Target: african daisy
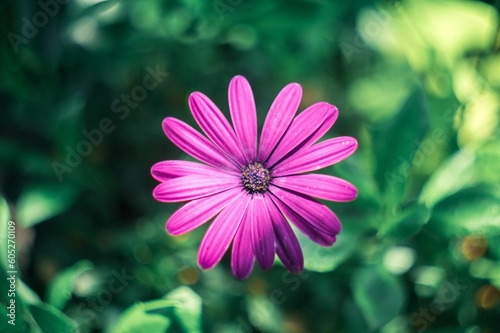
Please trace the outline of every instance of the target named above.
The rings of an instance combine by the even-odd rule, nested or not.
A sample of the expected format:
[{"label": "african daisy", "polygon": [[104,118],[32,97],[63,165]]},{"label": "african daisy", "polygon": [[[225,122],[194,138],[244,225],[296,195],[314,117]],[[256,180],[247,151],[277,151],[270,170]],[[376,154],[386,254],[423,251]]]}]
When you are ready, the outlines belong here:
[{"label": "african daisy", "polygon": [[292,83],[283,88],[272,104],[265,120],[258,145],[257,140],[257,117],[253,93],[247,80],[239,75],[231,80],[228,93],[229,107],[233,128],[211,99],[198,91],[189,95],[189,106],[194,117],[206,137],[182,121],[169,117],[163,121],[163,129],[166,135],[175,145],[202,163],[178,160],[170,160],[157,163],[151,169],[152,176],[161,182],[153,191],[155,199],[162,202],[187,202],[170,217],[165,228],[172,235],[180,235],[189,232],[214,218],[201,243],[198,256],[199,267],[206,270],[213,268],[221,259],[232,243],[231,265],[233,273],[237,278],[244,279],[251,273],[255,258],[262,269],[269,269],[273,264],[276,253],[285,267],[293,273],[302,272],[304,265],[303,253],[289,221],[299,230],[320,246],[332,246],[341,228],[340,221],[330,209],[316,199],[345,202],[356,198],[357,189],[347,181],[328,175],[307,173],[333,165],[351,155],[357,149],[357,141],[351,137],[339,137],[316,143],[333,125],[338,115],[338,108],[325,102],[319,102],[307,108],[294,118],[302,96],[302,90],[300,84]]}]

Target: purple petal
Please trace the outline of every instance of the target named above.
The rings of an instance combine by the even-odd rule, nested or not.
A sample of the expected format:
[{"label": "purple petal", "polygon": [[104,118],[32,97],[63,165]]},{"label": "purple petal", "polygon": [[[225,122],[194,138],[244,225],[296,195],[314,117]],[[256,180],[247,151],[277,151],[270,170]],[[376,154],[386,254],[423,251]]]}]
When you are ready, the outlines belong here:
[{"label": "purple petal", "polygon": [[203,175],[194,175],[174,178],[160,184],[154,189],[153,194],[156,200],[163,202],[179,202],[192,200],[214,194],[231,189],[231,188],[240,187],[240,179],[235,176],[223,175],[225,174],[214,174],[210,177]]},{"label": "purple petal", "polygon": [[171,216],[167,222],[166,227],[167,232],[174,236],[183,234],[192,231],[208,221],[224,209],[230,201],[242,191],[238,188],[234,188],[223,192],[191,201],[180,208]]},{"label": "purple petal", "polygon": [[275,240],[276,252],[281,261],[286,268],[293,273],[298,274],[304,269],[304,257],[299,243],[295,234],[287,221],[268,195],[266,197],[266,205],[272,222],[275,235]]},{"label": "purple petal", "polygon": [[339,233],[341,229],[341,225],[339,220],[335,214],[327,207],[319,202],[308,196],[282,189],[275,186],[271,186],[270,191],[292,210],[301,216],[309,223],[326,233],[331,235],[335,235]]},{"label": "purple petal", "polygon": [[174,118],[169,117],[163,120],[163,129],[167,137],[177,146],[185,152],[195,158],[210,165],[226,170],[236,171],[239,169],[228,159],[207,139],[187,124]]},{"label": "purple petal", "polygon": [[299,230],[313,241],[318,244],[324,246],[330,246],[336,241],[336,237],[326,233],[312,225],[299,214],[293,210],[285,204],[274,195],[270,197],[276,205],[280,210]]},{"label": "purple petal", "polygon": [[299,149],[297,150],[300,151],[306,149],[317,142],[333,125],[335,122],[338,116],[338,110],[334,105],[330,105],[330,107],[334,108],[333,111],[333,116],[329,117],[328,116],[325,120],[317,130],[305,141],[301,144]]},{"label": "purple petal", "polygon": [[274,242],[275,240],[273,226],[264,200],[264,196],[260,195],[254,195],[249,207],[249,211],[251,218],[251,231],[253,248],[254,254],[261,268],[268,269],[272,267],[275,255],[274,246]]},{"label": "purple petal", "polygon": [[289,126],[299,106],[302,95],[302,89],[300,85],[296,83],[291,83],[284,87],[275,99],[271,106],[263,126],[258,156],[260,161],[266,161],[269,156]]},{"label": "purple petal", "polygon": [[276,166],[273,171],[273,176],[278,177],[295,174],[313,171],[327,167],[341,161],[351,155],[357,148],[357,141],[351,137],[338,137],[321,142],[306,149],[304,149],[283,161]]},{"label": "purple petal", "polygon": [[257,140],[257,118],[254,97],[250,86],[247,80],[242,76],[235,76],[230,83],[228,93],[229,107],[232,120],[236,134],[240,141],[242,150],[246,157],[248,162],[254,161],[256,156]]},{"label": "purple petal", "polygon": [[338,111],[336,107],[325,102],[320,102],[311,106],[299,114],[292,122],[289,128],[267,162],[267,166],[271,167],[286,155],[295,150],[300,149],[303,144],[307,144],[309,140],[317,130],[321,128],[324,123],[333,124],[338,115]]},{"label": "purple petal", "polygon": [[202,241],[199,249],[198,260],[199,266],[203,269],[207,270],[212,268],[219,262],[231,243],[235,234],[238,229],[247,209],[251,196],[245,192],[241,192],[215,219],[208,229]]},{"label": "purple petal", "polygon": [[354,200],[357,195],[357,190],[354,185],[342,179],[332,176],[317,174],[305,174],[303,175],[297,175],[274,178],[272,182],[274,185],[321,199],[340,202],[345,202]]},{"label": "purple petal", "polygon": [[212,101],[205,95],[199,92],[193,92],[189,98],[189,105],[193,115],[198,124],[203,130],[210,140],[218,147],[229,157],[241,165],[245,164],[246,160],[238,145],[238,142],[235,134],[229,123],[222,113]]},{"label": "purple petal", "polygon": [[250,274],[253,268],[254,258],[251,235],[251,225],[250,216],[247,209],[247,214],[245,214],[238,230],[236,233],[233,243],[231,262],[232,271],[235,277],[242,280],[247,278]]},{"label": "purple petal", "polygon": [[151,173],[154,178],[159,181],[166,181],[170,179],[184,176],[193,175],[213,175],[214,172],[218,172],[218,170],[210,166],[203,164],[194,162],[179,160],[168,160],[166,161],[162,161],[154,164],[151,170]]}]

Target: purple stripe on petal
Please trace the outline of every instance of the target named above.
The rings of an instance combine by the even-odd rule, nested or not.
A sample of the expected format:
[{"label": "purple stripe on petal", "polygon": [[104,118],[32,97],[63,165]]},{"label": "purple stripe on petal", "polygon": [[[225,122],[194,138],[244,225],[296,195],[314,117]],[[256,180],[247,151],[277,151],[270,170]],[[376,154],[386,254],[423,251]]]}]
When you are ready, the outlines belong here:
[{"label": "purple stripe on petal", "polygon": [[332,235],[328,234],[317,228],[311,224],[306,220],[298,213],[293,210],[285,204],[279,199],[275,195],[270,196],[272,200],[283,214],[304,234],[316,243],[322,246],[330,246],[335,243],[336,237]]},{"label": "purple stripe on petal", "polygon": [[286,155],[295,150],[300,148],[304,144],[308,143],[308,141],[319,128],[330,118],[336,119],[338,112],[335,107],[325,102],[320,102],[311,106],[299,114],[292,122],[289,128],[276,148],[269,158],[266,164],[267,166],[271,167]]},{"label": "purple stripe on petal", "polygon": [[251,218],[251,231],[253,248],[254,254],[261,268],[268,269],[272,267],[274,261],[275,253],[274,243],[275,241],[274,232],[271,220],[264,201],[264,196],[255,194],[252,199],[249,207],[249,211]]},{"label": "purple stripe on petal", "polygon": [[338,117],[338,110],[334,105],[330,105],[331,109],[332,107],[333,115],[331,116],[326,118],[325,120],[315,132],[307,139],[300,145],[300,147],[299,151],[303,150],[301,149],[306,149],[317,142],[333,125],[337,119]]},{"label": "purple stripe on petal", "polygon": [[304,174],[302,175],[297,175],[274,178],[272,182],[274,185],[321,199],[340,202],[345,202],[354,200],[358,194],[356,187],[350,183],[342,179],[332,176],[317,174]]},{"label": "purple stripe on petal", "polygon": [[224,209],[230,201],[242,191],[238,188],[234,188],[223,192],[191,201],[180,208],[171,216],[167,222],[166,227],[167,232],[174,236],[183,234],[192,231],[208,221]]},{"label": "purple stripe on petal", "polygon": [[189,98],[189,105],[193,115],[198,124],[203,130],[210,140],[224,152],[230,158],[236,161],[241,166],[245,165],[246,159],[241,151],[235,134],[226,118],[213,102],[206,96],[199,92],[193,92]]},{"label": "purple stripe on petal", "polygon": [[283,88],[275,99],[271,106],[263,126],[258,156],[260,161],[266,161],[289,126],[299,106],[302,95],[302,89],[300,85],[296,83],[291,83]]},{"label": "purple stripe on petal", "polygon": [[245,214],[238,230],[236,233],[233,243],[231,261],[232,271],[235,277],[242,280],[247,278],[250,274],[253,268],[254,262],[254,256],[251,235],[251,224],[250,217],[247,209],[247,214]]},{"label": "purple stripe on petal", "polygon": [[274,196],[270,197],[279,209],[302,233],[308,237],[314,242],[322,246],[331,246],[335,241],[335,236],[330,235],[320,230],[308,222],[301,216]]},{"label": "purple stripe on petal", "polygon": [[339,220],[335,214],[327,207],[309,196],[279,188],[275,186],[271,186],[270,191],[284,203],[312,225],[326,233],[331,235],[335,235],[339,233],[341,229],[341,225]]},{"label": "purple stripe on petal", "polygon": [[213,175],[214,172],[218,172],[219,170],[207,165],[199,163],[187,161],[179,160],[168,160],[166,161],[162,161],[154,164],[151,170],[151,174],[156,180],[161,181],[166,181],[170,179],[184,176],[193,175]]},{"label": "purple stripe on petal", "polygon": [[357,141],[351,137],[338,137],[321,142],[306,149],[301,150],[289,158],[279,163],[273,170],[273,176],[278,177],[295,174],[313,171],[327,167],[341,161],[351,155],[357,148]]},{"label": "purple stripe on petal", "polygon": [[235,76],[230,83],[228,92],[229,108],[234,128],[242,146],[241,148],[246,157],[248,162],[254,161],[256,156],[257,142],[257,117],[254,97],[250,86],[247,80],[242,76]]},{"label": "purple stripe on petal", "polygon": [[154,189],[153,194],[156,200],[163,202],[179,202],[193,200],[241,186],[239,177],[226,175],[222,176],[218,175],[213,175],[211,178],[204,175],[192,175],[182,177],[174,178],[160,184]]},{"label": "purple stripe on petal", "polygon": [[227,170],[236,171],[239,169],[217,149],[212,142],[211,142],[187,124],[174,118],[168,117],[162,123],[165,134],[173,143],[185,152],[195,158],[210,165]]},{"label": "purple stripe on petal", "polygon": [[246,212],[248,204],[251,198],[247,193],[241,192],[215,219],[208,229],[202,241],[199,249],[198,260],[199,266],[203,269],[207,270],[213,268],[220,260],[229,247],[240,224]]},{"label": "purple stripe on petal", "polygon": [[298,240],[294,232],[285,218],[273,202],[270,196],[266,196],[265,201],[273,226],[275,234],[275,240],[276,252],[281,261],[286,268],[293,273],[298,274],[304,269],[304,257]]}]

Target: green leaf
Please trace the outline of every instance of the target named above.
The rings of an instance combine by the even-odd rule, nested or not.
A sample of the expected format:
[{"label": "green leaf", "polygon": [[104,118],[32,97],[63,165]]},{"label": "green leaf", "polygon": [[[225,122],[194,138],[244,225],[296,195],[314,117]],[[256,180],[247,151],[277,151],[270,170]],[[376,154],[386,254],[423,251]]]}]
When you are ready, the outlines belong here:
[{"label": "green leaf", "polygon": [[166,295],[166,299],[170,301],[175,305],[174,312],[181,325],[185,330],[186,332],[193,333],[201,332],[201,308],[202,302],[200,296],[198,295],[188,287],[179,287]]},{"label": "green leaf", "polygon": [[8,243],[8,230],[10,218],[10,210],[7,201],[1,195],[0,198],[0,244],[5,244],[0,247],[0,263],[3,269],[7,270],[8,259],[7,252],[8,249],[6,244]]},{"label": "green leaf", "polygon": [[412,163],[424,136],[429,128],[428,109],[425,100],[425,95],[419,87],[412,92],[399,113],[387,124],[372,131],[374,143],[375,155],[377,159],[377,164],[376,179],[381,189],[388,195],[390,200],[396,202],[401,200],[405,190],[406,181],[412,170]]},{"label": "green leaf", "polygon": [[438,231],[450,236],[460,236],[475,233],[480,234],[491,235],[500,233],[500,187],[491,187],[481,186],[463,190],[441,201],[434,207],[432,220],[429,226]]},{"label": "green leaf", "polygon": [[424,203],[429,207],[434,206],[437,202],[461,189],[468,184],[470,184],[474,177],[474,165],[475,157],[470,151],[463,150],[456,153],[435,172],[431,176],[424,186],[419,197],[419,202]]},{"label": "green leaf", "polygon": [[140,303],[135,305],[128,310],[121,316],[116,325],[112,330],[112,333],[144,333],[157,332],[159,333],[167,331],[171,324],[171,320],[162,314],[152,313],[148,313],[160,309],[170,307],[170,302],[163,300],[158,300],[145,303]]},{"label": "green leaf", "polygon": [[78,262],[70,268],[64,270],[57,275],[52,281],[48,287],[47,294],[47,302],[58,309],[62,311],[65,305],[66,305],[67,301],[71,299],[75,286],[74,284],[76,279],[84,272],[89,270],[93,268],[93,264],[87,260],[83,260]]},{"label": "green leaf", "polygon": [[188,287],[180,287],[167,294],[163,299],[137,304],[125,312],[120,318],[112,333],[145,332],[143,333],[156,332],[164,332],[171,327],[177,332],[196,333],[201,332],[201,298]]},{"label": "green leaf", "polygon": [[283,326],[283,320],[282,315],[276,305],[271,301],[267,298],[262,296],[256,296],[252,297],[248,297],[246,302],[249,315],[249,320],[251,324],[263,332],[278,333],[282,332]]},{"label": "green leaf", "polygon": [[300,232],[295,232],[298,238],[302,248],[305,260],[304,265],[307,270],[319,272],[327,272],[332,271],[336,268],[343,262],[353,253],[357,246],[359,235],[353,231],[345,228],[337,237],[336,243],[332,246],[327,248],[320,246],[312,241]]},{"label": "green leaf", "polygon": [[50,218],[62,213],[67,210],[76,198],[77,191],[73,186],[65,185],[58,185],[50,184],[48,185],[38,186],[27,189],[22,194],[17,204],[18,222],[25,228],[33,226]]},{"label": "green leaf", "polygon": [[[0,308],[0,315],[2,319],[0,322],[0,331],[3,332],[15,332],[19,331],[21,331],[20,330],[20,326],[18,325],[14,326],[14,325],[9,324],[8,321],[11,320],[8,316],[8,311],[6,307],[2,305]],[[17,331],[15,331],[16,327],[17,326],[19,327]]]},{"label": "green leaf", "polygon": [[484,181],[492,183],[500,183],[500,174],[498,171],[498,167],[500,164],[500,139],[499,139],[486,143],[485,145],[478,149],[477,154],[476,165],[477,174],[476,172],[477,177]]},{"label": "green leaf", "polygon": [[387,237],[398,240],[403,240],[408,239],[415,235],[419,232],[423,225],[427,223],[430,217],[430,210],[423,205],[415,205],[406,209],[395,217],[394,219],[388,221],[383,224],[378,233],[378,237]]},{"label": "green leaf", "polygon": [[355,303],[361,311],[370,328],[375,329],[385,324],[397,316],[401,311],[406,299],[405,298],[406,293],[400,281],[381,267],[366,267],[358,269],[354,272],[352,282],[352,290]]},{"label": "green leaf", "polygon": [[55,308],[47,304],[35,304],[29,306],[32,315],[34,319],[42,331],[42,332],[67,333],[75,333],[77,332],[75,323],[61,312]]},{"label": "green leaf", "polygon": [[17,292],[19,296],[25,303],[30,304],[38,304],[42,302],[39,296],[27,285],[22,280],[18,279],[17,282]]}]

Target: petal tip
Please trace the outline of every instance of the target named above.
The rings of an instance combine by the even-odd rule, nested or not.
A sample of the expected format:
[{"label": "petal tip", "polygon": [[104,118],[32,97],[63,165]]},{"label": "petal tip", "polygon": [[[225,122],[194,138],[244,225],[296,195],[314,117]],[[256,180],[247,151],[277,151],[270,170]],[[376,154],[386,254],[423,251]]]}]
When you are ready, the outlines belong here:
[{"label": "petal tip", "polygon": [[198,259],[198,266],[205,271],[207,271],[213,268],[216,264],[217,263],[211,263],[207,258],[201,257],[199,254]]},{"label": "petal tip", "polygon": [[251,272],[251,270],[249,271],[238,271],[233,269],[233,274],[235,277],[237,279],[241,281],[246,279],[250,276]]},{"label": "petal tip", "polygon": [[242,75],[238,75],[234,76],[231,80],[232,82],[239,81],[245,81],[246,83],[247,79]]}]

